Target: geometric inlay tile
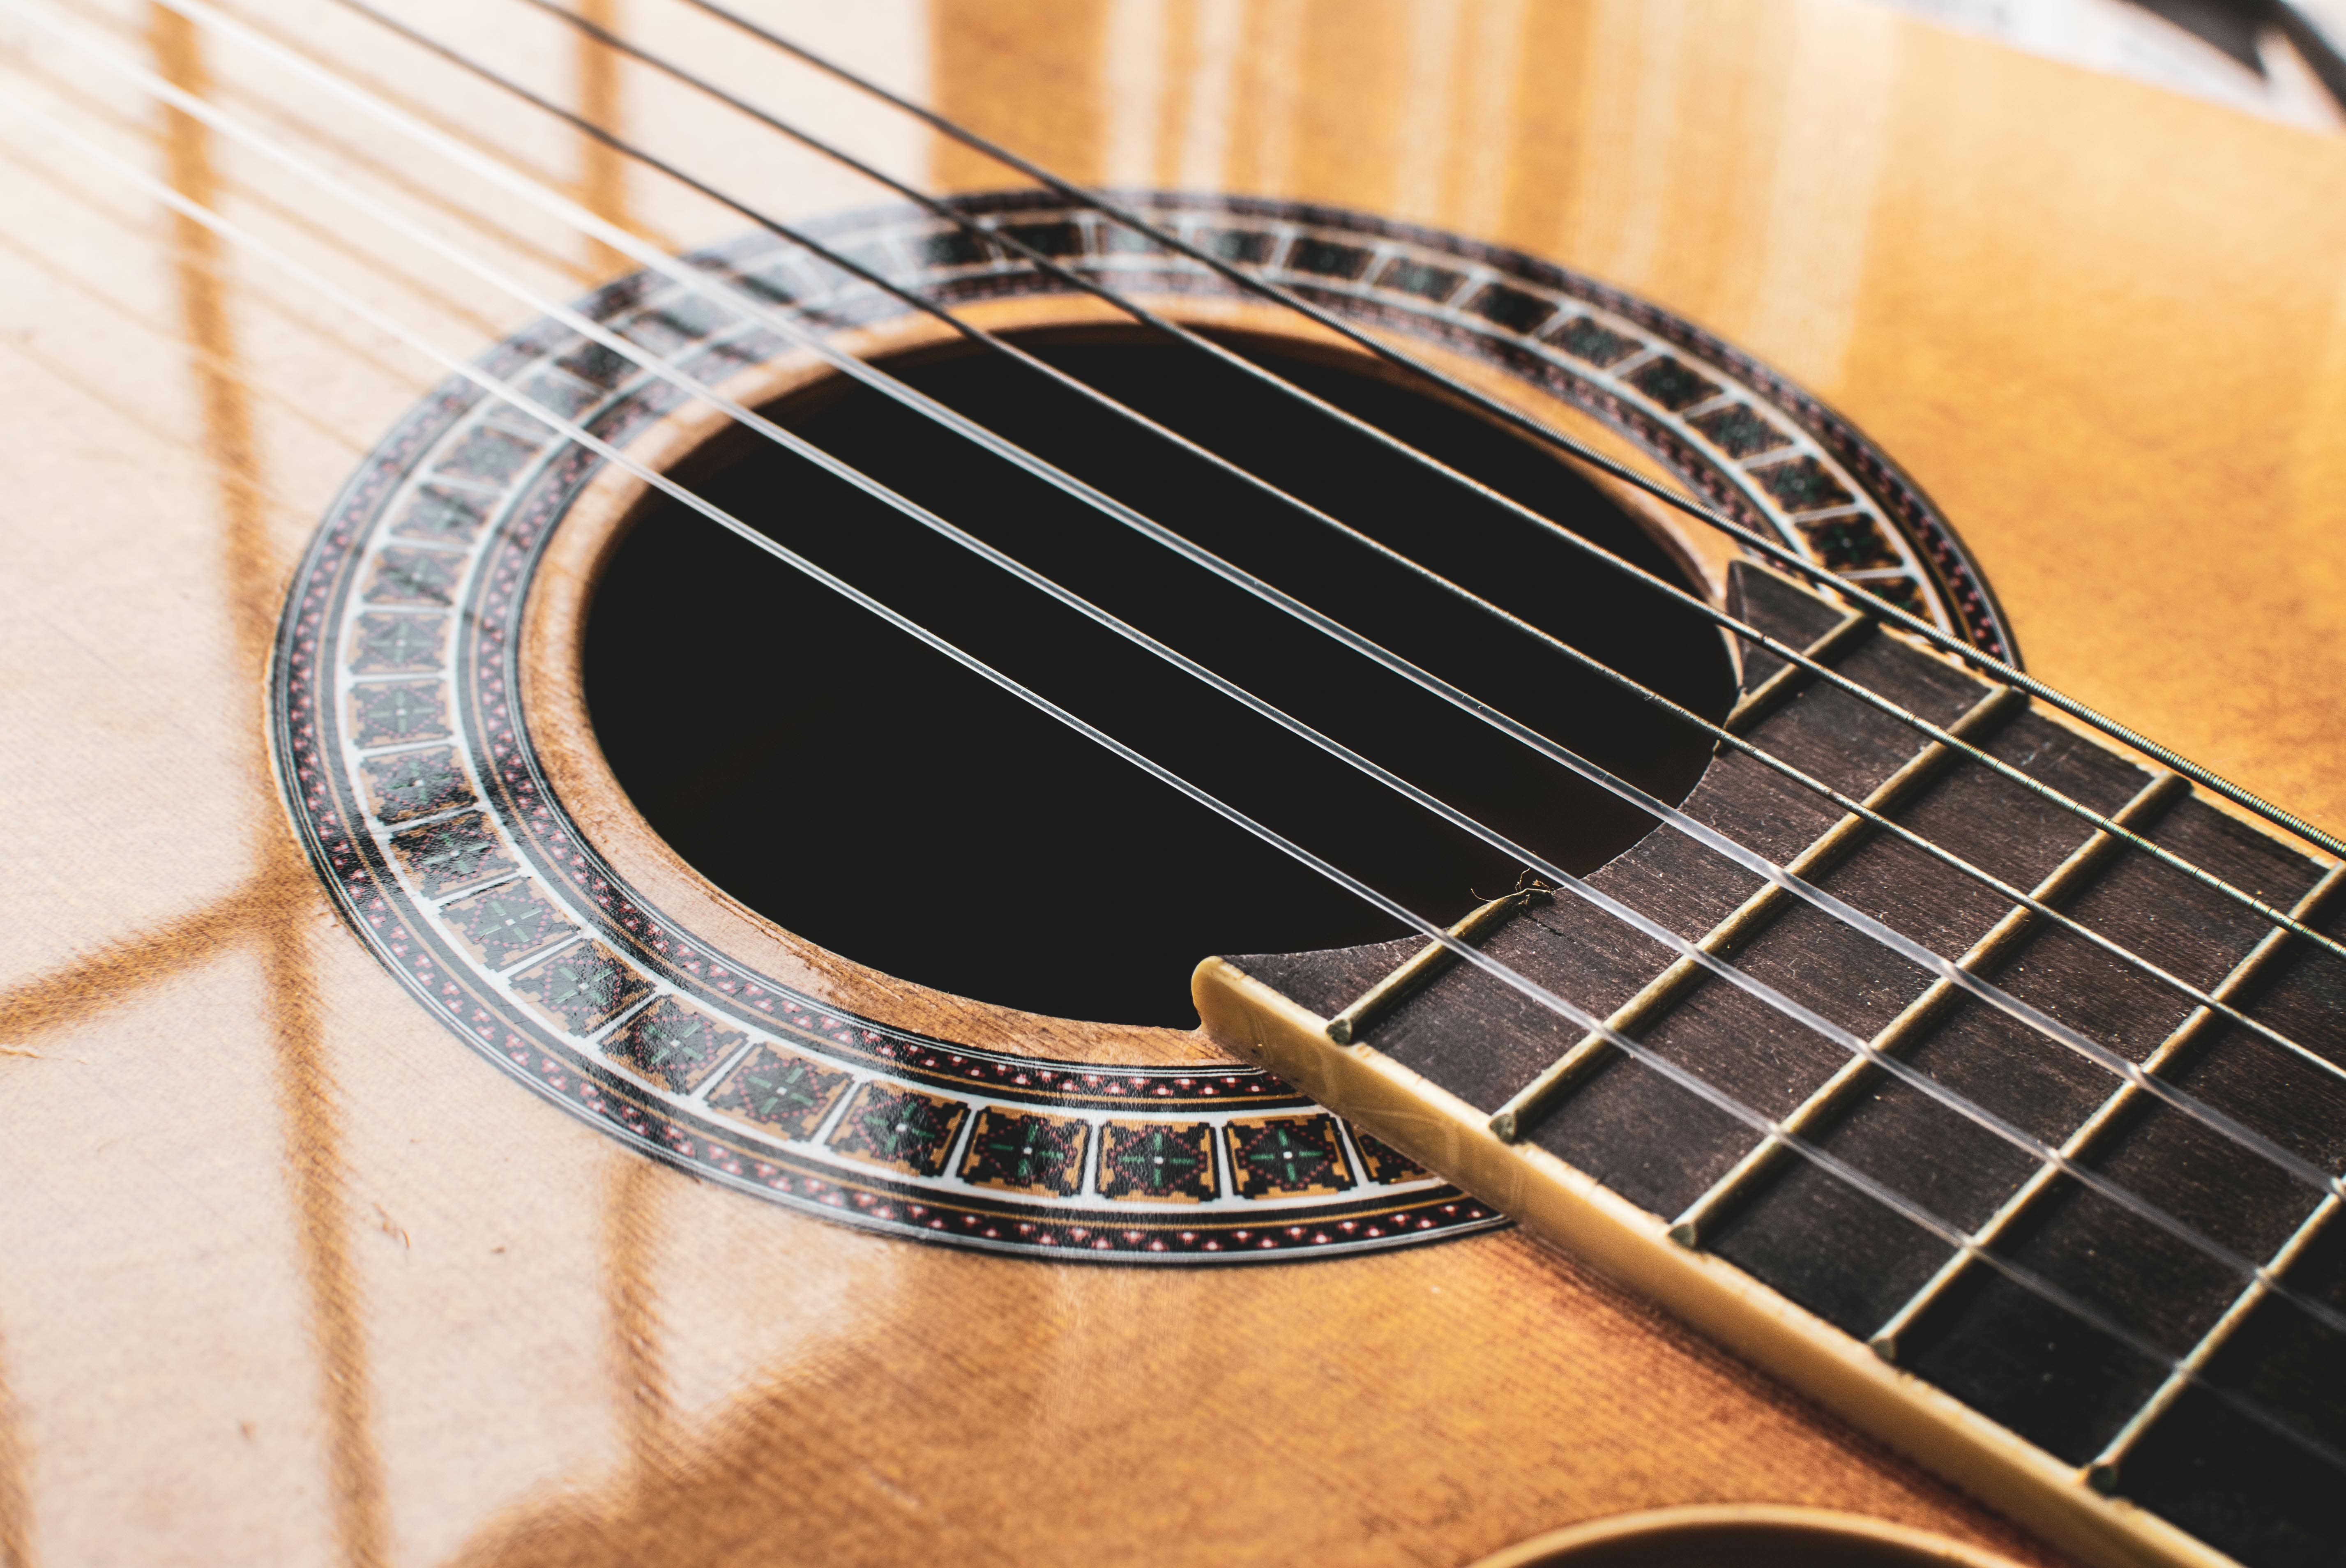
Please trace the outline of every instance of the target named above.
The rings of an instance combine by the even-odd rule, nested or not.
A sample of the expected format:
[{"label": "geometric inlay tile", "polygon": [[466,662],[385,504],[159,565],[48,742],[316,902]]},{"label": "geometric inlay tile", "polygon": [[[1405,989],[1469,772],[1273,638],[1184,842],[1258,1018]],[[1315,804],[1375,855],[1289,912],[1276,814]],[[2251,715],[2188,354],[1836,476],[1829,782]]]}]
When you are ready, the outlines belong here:
[{"label": "geometric inlay tile", "polygon": [[393,823],[430,815],[474,801],[474,797],[468,779],[453,749],[445,747],[372,758],[361,764],[373,813],[383,822]]},{"label": "geometric inlay tile", "polygon": [[1566,352],[1598,368],[1606,368],[1635,352],[1642,346],[1636,339],[1610,331],[1587,315],[1574,318],[1551,335],[1553,341]]},{"label": "geometric inlay tile", "polygon": [[1556,312],[1555,304],[1505,286],[1493,285],[1481,291],[1463,308],[1483,316],[1518,334],[1532,334]]},{"label": "geometric inlay tile", "polygon": [[1395,258],[1379,275],[1377,281],[1380,287],[1395,290],[1434,300],[1444,300],[1451,296],[1465,280],[1465,274],[1460,271]]},{"label": "geometric inlay tile", "polygon": [[1692,370],[1674,356],[1663,355],[1648,361],[1627,374],[1628,381],[1663,407],[1674,412],[1717,396],[1723,390],[1718,383]]},{"label": "geometric inlay tile", "polygon": [[538,449],[539,443],[499,428],[485,425],[476,428],[454,448],[439,465],[440,471],[500,484],[511,479]]},{"label": "geometric inlay tile", "polygon": [[1334,1118],[1324,1115],[1235,1120],[1227,1125],[1238,1195],[1251,1198],[1330,1194],[1350,1186],[1351,1181]]},{"label": "geometric inlay tile", "polygon": [[852,1081],[852,1074],[804,1055],[761,1044],[708,1096],[710,1106],[746,1117],[788,1138],[810,1138]]},{"label": "geometric inlay tile", "polygon": [[1285,263],[1291,270],[1355,280],[1362,275],[1372,254],[1369,249],[1312,239],[1298,240]]},{"label": "geometric inlay tile", "polygon": [[600,943],[590,940],[564,950],[514,976],[513,986],[542,1013],[575,1033],[590,1034],[648,995],[653,987]]},{"label": "geometric inlay tile", "polygon": [[474,812],[399,832],[390,840],[393,850],[426,898],[434,898],[471,884],[506,875],[517,868],[484,814]]},{"label": "geometric inlay tile", "polygon": [[1823,561],[1836,571],[1847,571],[1893,567],[1900,564],[1896,551],[1871,519],[1860,515],[1831,518],[1822,522],[1805,522],[1796,524]]},{"label": "geometric inlay tile", "polygon": [[1691,419],[1688,423],[1728,456],[1739,460],[1790,444],[1790,438],[1761,417],[1748,403],[1739,402]]},{"label": "geometric inlay tile", "polygon": [[1746,470],[1787,510],[1794,513],[1852,504],[1857,498],[1813,457],[1803,455]]},{"label": "geometric inlay tile", "polygon": [[416,491],[391,531],[395,535],[444,545],[469,545],[486,520],[492,494],[442,485],[424,485]]},{"label": "geometric inlay tile", "polygon": [[1211,1124],[1111,1121],[1104,1124],[1098,1186],[1102,1196],[1127,1201],[1139,1200],[1203,1202],[1218,1196]]},{"label": "geometric inlay tile", "polygon": [[912,1176],[933,1177],[943,1173],[954,1140],[969,1109],[963,1102],[905,1087],[871,1081],[860,1088],[828,1145],[841,1154]]},{"label": "geometric inlay tile", "polygon": [[1359,1151],[1367,1178],[1381,1184],[1391,1185],[1430,1179],[1429,1173],[1389,1145],[1355,1128],[1353,1140]]},{"label": "geometric inlay tile", "polygon": [[1082,1186],[1087,1128],[1085,1121],[990,1105],[980,1112],[959,1175],[974,1185],[1039,1195],[1073,1196]]},{"label": "geometric inlay tile", "polygon": [[446,606],[452,603],[459,581],[469,559],[466,555],[393,545],[382,550],[362,596],[370,604]]},{"label": "geometric inlay tile", "polygon": [[442,646],[447,616],[367,614],[357,618],[351,668],[361,675],[437,671],[446,658]]},{"label": "geometric inlay tile", "polygon": [[391,681],[353,686],[352,692],[352,736],[355,745],[368,747],[444,738],[451,733],[444,688],[439,681]]},{"label": "geometric inlay tile", "polygon": [[502,970],[528,956],[570,938],[578,929],[544,894],[534,881],[525,877],[443,906],[442,916],[463,935],[474,956],[493,970]]},{"label": "geometric inlay tile", "polygon": [[687,1094],[750,1040],[744,1032],[721,1026],[714,1018],[672,997],[664,997],[634,1014],[602,1043],[605,1052],[672,1090]]}]

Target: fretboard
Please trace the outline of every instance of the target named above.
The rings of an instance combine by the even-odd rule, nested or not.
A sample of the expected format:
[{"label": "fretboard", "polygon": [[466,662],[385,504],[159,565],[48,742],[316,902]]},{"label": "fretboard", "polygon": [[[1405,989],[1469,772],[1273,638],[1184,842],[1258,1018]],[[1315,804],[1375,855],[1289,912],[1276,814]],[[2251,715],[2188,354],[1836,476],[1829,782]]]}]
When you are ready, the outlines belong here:
[{"label": "fretboard", "polygon": [[[2071,1547],[2112,1560],[2207,1560],[2207,1545],[2255,1568],[2338,1561],[2346,1519],[2346,1225],[2317,1179],[2346,1166],[2346,1082],[2050,917],[2049,909],[2327,1060],[2346,1061],[2346,960],[1805,670],[1748,646],[1737,734],[2033,899],[2035,910],[1734,749],[1722,749],[1683,810],[2140,1069],[2139,1082],[1668,827],[1655,831],[1588,883],[1870,1045],[1878,1061],[1837,1042],[1566,888],[1486,905],[1459,932],[1488,955],[1719,1093],[1708,1097],[1491,974],[1422,941],[1209,962],[1197,988],[1209,1027],[1419,1159],[1627,1278]],[[2318,932],[2346,930],[2346,878],[1962,669],[1764,572],[1738,571],[1740,612],[1761,630]]]}]

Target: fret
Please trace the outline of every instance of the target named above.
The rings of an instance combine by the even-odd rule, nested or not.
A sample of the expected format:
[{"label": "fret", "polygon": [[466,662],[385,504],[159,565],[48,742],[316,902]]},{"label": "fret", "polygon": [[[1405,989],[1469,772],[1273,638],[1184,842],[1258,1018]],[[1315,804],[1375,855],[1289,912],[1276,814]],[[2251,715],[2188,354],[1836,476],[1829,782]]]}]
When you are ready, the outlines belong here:
[{"label": "fret", "polygon": [[[2138,1432],[2116,1479],[2117,1497],[2198,1536],[2242,1563],[2275,1568],[2336,1563],[2346,1523],[2346,1338],[2270,1291],[2262,1301],[2234,1321],[2228,1337],[2158,1419]],[[2292,1292],[2338,1309],[2346,1308],[2346,1223],[2333,1217],[2289,1259],[2285,1279]],[[2080,1471],[2080,1489],[2095,1496],[2108,1496],[2087,1471]],[[2333,972],[2323,988],[2334,1002],[2341,976]]]},{"label": "fret", "polygon": [[[2248,1284],[2215,1324],[2179,1362],[2160,1386],[2086,1469],[2086,1482],[2104,1494],[2116,1492],[2124,1463],[2151,1427],[2170,1410],[2187,1388],[2204,1373],[2218,1354],[2231,1343],[2239,1329],[2271,1293],[2265,1278],[2257,1278]],[[2326,1196],[2265,1266],[2266,1276],[2280,1279],[2320,1237],[2342,1206],[2334,1192]]]},{"label": "fret", "polygon": [[[1734,734],[1744,735],[1796,695],[1814,676],[1812,669],[1787,660],[1740,697],[1720,725]],[[1878,623],[1862,614],[1851,612],[1801,649],[1805,658],[1830,665],[1875,631]],[[1746,651],[1747,662],[1772,657],[1757,648]]]},{"label": "fret", "polygon": [[[1331,1043],[1346,1044],[1393,1007],[1448,969],[1459,956],[1444,943],[1431,941],[1329,1020],[1325,1030]],[[1545,888],[1528,888],[1486,902],[1448,929],[1447,935],[1461,942],[1475,943],[1521,910],[1551,901],[1552,895]]]},{"label": "fret", "polygon": [[[1791,1148],[1780,1137],[1764,1139],[1671,1223],[1669,1236],[1682,1246],[1698,1247],[1718,1223],[1747,1202],[1782,1168]],[[1872,1059],[1854,1055],[1782,1123],[1787,1135],[1805,1140],[1881,1079],[1883,1070]],[[2122,848],[2122,840],[2106,831],[2096,831],[2030,891],[2039,903],[2056,908],[2087,886]],[[1869,1043],[1883,1056],[1896,1056],[1935,1028],[1962,991],[1953,982],[1941,977]],[[1988,974],[2014,953],[2045,920],[2026,905],[2015,905],[1956,962],[1958,967],[1973,974]],[[2163,772],[2153,777],[2112,819],[2121,826],[2139,830],[2188,789],[2179,775]]]},{"label": "fret", "polygon": [[[2055,1186],[2061,1174],[2057,1166],[2045,1162],[1969,1238],[1968,1247],[1953,1255],[1927,1283],[1895,1311],[1868,1339],[1875,1352],[1887,1361],[1897,1361],[1901,1339],[1934,1307],[1945,1299],[1975,1264],[1976,1256],[2011,1236]],[[2167,1077],[2184,1064],[2198,1049],[2218,1032],[2222,1016],[2203,1006],[2195,1008],[2141,1064],[2146,1077]],[[2230,1005],[2275,972],[2293,942],[2291,933],[2273,927],[2208,994]],[[2072,1162],[2081,1161],[2147,1096],[2129,1081],[2118,1086],[2060,1145],[2061,1156]],[[2300,922],[2313,919],[2346,879],[2346,867],[2331,867],[2290,911]]]},{"label": "fret", "polygon": [[[1588,1032],[1494,1115],[1492,1130],[1505,1142],[1521,1138],[1534,1123],[1616,1052],[1603,1033]],[[1694,943],[1699,952],[1723,960],[1742,948],[1792,905],[1795,897],[1779,883],[1765,883]],[[1612,1031],[1635,1034],[1675,1005],[1708,972],[1693,957],[1680,956],[1606,1020]],[[1788,873],[1811,881],[1844,861],[1879,831],[1866,818],[1847,812],[1784,864]],[[1926,744],[1864,798],[1863,805],[1886,816],[1940,775],[1961,754],[1940,741]],[[2010,688],[1997,687],[1978,699],[1947,730],[1959,738],[1977,740],[2025,708],[2025,700]],[[1843,622],[1811,646],[1822,647],[1847,632]],[[1768,677],[1754,696],[1799,667],[1788,666]]]}]

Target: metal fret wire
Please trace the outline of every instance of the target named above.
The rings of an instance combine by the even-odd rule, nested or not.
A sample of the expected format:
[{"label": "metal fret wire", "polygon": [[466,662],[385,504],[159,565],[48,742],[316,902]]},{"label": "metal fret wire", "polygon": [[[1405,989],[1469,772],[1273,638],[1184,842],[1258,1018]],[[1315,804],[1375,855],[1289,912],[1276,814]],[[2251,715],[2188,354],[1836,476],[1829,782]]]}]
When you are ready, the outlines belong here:
[{"label": "metal fret wire", "polygon": [[[1528,853],[1478,823],[1228,683],[1219,677],[1100,612],[1092,606],[1066,593],[1066,591],[996,552],[990,551],[941,520],[915,510],[892,494],[882,491],[851,469],[833,462],[809,446],[737,406],[711,397],[709,400],[751,426],[766,432],[785,447],[824,466],[958,541],[1023,580],[1059,598],[1095,619],[1147,647],[1224,694],[1256,709],[1311,741],[1413,799],[1415,802],[1452,820],[1455,824],[1513,856],[1535,864],[1545,874],[1550,875],[1572,888],[1578,893],[1665,945],[1676,946],[1688,958],[1750,993],[1764,1002],[1851,1051],[1865,1057],[1876,1065],[1912,1083],[1928,1095],[2023,1149],[2033,1154],[2042,1165],[2051,1166],[2127,1208],[2147,1221],[2169,1232],[2245,1278],[2268,1285],[2272,1293],[2300,1306],[2317,1317],[2329,1313],[2327,1307],[2301,1299],[2279,1281],[2268,1281],[2261,1275],[2260,1265],[2230,1251],[2095,1173],[2073,1166],[2062,1154],[2030,1137],[1951,1091],[1930,1081],[1902,1064],[1882,1055],[1867,1043],[1841,1029],[1763,984],[1717,960],[1715,957],[1691,945],[1673,933]],[[1125,508],[1111,499],[1089,491],[1087,486],[1080,486],[1060,475],[1063,487],[1149,534],[1162,543],[1172,545],[1198,563],[1216,571],[1294,614],[1299,612],[1318,627],[1379,658],[1399,671],[1434,689],[1438,687],[1449,693],[1462,708],[1493,713],[1466,694],[1448,687],[1273,589]],[[1569,753],[1562,753],[1558,759],[1577,767],[1584,775],[1615,789],[1616,792],[1658,814],[1669,809],[1596,769],[1592,769]],[[499,279],[493,273],[470,261],[464,262],[474,270],[542,309],[546,309],[586,328],[592,334],[607,337],[582,319]],[[2287,1166],[2295,1159],[2247,1129],[2233,1124],[2237,1137],[2246,1142],[2246,1146],[2255,1148],[2263,1144],[2270,1156]],[[2308,1163],[2294,1161],[2302,1178],[2318,1187],[2328,1182],[2331,1191],[2346,1191]],[[648,367],[665,369],[664,365],[658,367],[615,337],[607,345]],[[2229,1120],[2210,1108],[2201,1107],[2201,1119],[2219,1131],[2226,1131]],[[1003,442],[998,444],[1008,449],[1000,453],[1013,459],[1026,458],[1022,465],[1032,468],[1038,461]],[[940,417],[958,429],[962,423],[955,415],[929,404],[924,412],[932,412],[932,417]],[[992,448],[1000,441],[989,433],[963,431]],[[2156,1080],[2146,1078],[2137,1071],[2134,1075],[2138,1084],[2157,1091],[2166,1087]],[[1966,972],[1949,966],[1951,981],[1971,980]],[[1507,719],[1511,732],[1521,731],[1520,738],[1541,739]],[[363,199],[350,198],[347,192],[337,191],[348,199],[354,199],[363,209],[369,209]],[[688,379],[678,382],[688,390],[699,388]],[[1797,884],[1799,879],[1785,879],[1779,871],[1779,881]],[[2346,1318],[2334,1326],[2346,1330]],[[834,353],[826,355],[836,361],[844,358]],[[847,361],[842,368],[854,368],[855,361]],[[140,74],[136,66],[128,67],[132,72]],[[928,404],[928,399],[920,399],[920,404]],[[450,54],[449,57],[469,64]],[[910,394],[910,389],[904,389],[913,398],[919,394]],[[454,253],[442,249],[454,259]],[[2183,1106],[2189,1115],[2189,1105]]]},{"label": "metal fret wire", "polygon": [[[1427,689],[1651,814],[1657,816],[1701,842],[1873,938],[1877,942],[2092,1060],[2107,1070],[2288,1170],[2294,1178],[2318,1189],[2346,1193],[2346,1185],[2180,1090],[2147,1077],[2132,1064],[1990,983],[1960,970],[1934,953],[1779,867],[1578,758],[1563,748],[1402,660],[1286,596],[1165,530],[1137,514],[937,404],[883,373],[817,341],[810,341],[790,323],[773,315],[766,305],[732,286],[679,268],[672,260],[525,179],[423,127],[413,127],[399,112],[372,102],[358,89],[324,76],[319,79],[378,117],[441,148],[445,154],[519,192],[547,209],[556,211],[617,249],[721,305],[752,316],[801,341],[846,372],[908,406],[914,407],[992,452],[1022,467],[1242,587]],[[417,39],[425,47],[536,102],[543,101],[429,39]],[[159,0],[163,4],[195,16],[209,10],[196,0]],[[1727,972],[1731,983],[1751,989],[1739,972]],[[377,19],[403,35],[408,31],[401,25],[377,15]],[[297,61],[297,68],[314,75],[316,68]],[[1821,670],[1830,679],[1841,680],[1835,671]],[[1944,1101],[1948,1092],[1933,1087],[1937,1097]],[[343,0],[356,9],[367,10],[353,0]],[[1967,750],[1974,749],[1951,738],[1952,743]],[[1700,600],[1688,601],[1708,611]],[[1862,695],[1872,696],[1861,687],[1852,687]],[[2124,837],[2124,829],[2112,830]]]},{"label": "metal fret wire", "polygon": [[[2081,818],[2271,921],[2346,958],[2346,944],[2294,921],[2291,916],[2111,820],[2041,781],[2033,779],[1964,740],[1953,737],[1901,707],[1840,675],[1800,650],[1784,647],[1707,602],[1555,524],[1553,521],[1425,453],[1270,372],[1109,290],[1080,277],[1017,239],[953,209],[909,185],[872,168],[807,132],[791,126],[640,48],[544,0],[525,1],[693,87],[943,215],[966,230],[1006,249],[1012,249],[1035,268],[1096,296],[1140,322],[1207,353],[1289,397],[1372,438],[1411,461],[1480,495],[1568,544],[1573,548],[1644,583],[1722,626],[1748,637],[1907,726],[1954,748],[2001,776]],[[561,117],[637,160],[670,176],[786,238],[791,237],[783,227],[722,191],[709,186],[641,148],[522,87],[360,0],[338,0],[342,5],[369,17],[422,46]],[[1322,314],[1259,280],[1249,280],[1248,288],[1293,304],[1319,321]],[[1587,459],[1611,473],[1630,473],[1609,459],[1590,452]],[[1374,343],[1348,325],[1339,329],[1350,339]],[[1638,484],[1659,494],[1676,494],[1655,487],[1655,482],[1641,478]],[[1554,435],[1576,455],[1585,450],[1564,436]],[[1167,241],[1184,256],[1195,250],[1185,242]],[[1821,570],[1798,561],[1803,574],[1819,577]],[[1841,586],[1845,580],[1823,572],[1821,579]],[[1447,387],[1451,382],[1432,369],[1420,366]],[[1775,555],[1796,562],[1777,545],[1767,546]],[[1211,263],[1219,273],[1231,271],[1217,260]],[[1110,207],[1101,209],[1113,218],[1123,209]],[[2171,755],[2154,746],[2148,749],[2164,759]],[[1417,366],[1419,362],[1404,356],[1395,361]],[[2026,689],[2039,690],[2036,682],[2024,681]],[[1159,232],[1143,223],[1142,230],[1153,236]],[[1737,536],[1759,539],[1736,527]],[[1470,393],[1477,402],[1488,402],[1480,392]],[[2068,708],[2067,698],[2055,705]],[[1378,350],[1389,358],[1396,351]],[[1534,423],[1538,431],[1546,432],[1548,427]],[[1912,620],[1901,610],[1901,619]],[[1525,416],[1512,415],[1520,423]]]},{"label": "metal fret wire", "polygon": [[2332,854],[2346,858],[2346,842],[2118,722],[1912,615],[1898,605],[1804,559],[1666,484],[1654,480],[1302,300],[1291,291],[1257,278],[1148,221],[1144,216],[1070,180],[807,47],[756,24],[712,0],[684,2],[908,115],[1070,200],[1085,205],[1253,293],[1289,308],[1397,367],[1426,379],[1553,447],[1595,465],[1800,574],[1851,597],[2006,685],[2026,691]]},{"label": "metal fret wire", "polygon": [[[2187,1384],[2172,1373],[2086,1467],[2086,1482],[2099,1492],[2113,1492],[2118,1488],[2123,1466],[2143,1439],[2172,1409]],[[2249,1285],[2182,1359],[2194,1369],[2207,1367],[2253,1314],[2262,1297],[2259,1286]],[[2276,1250],[2270,1266],[2277,1272],[2283,1271],[2316,1242],[2340,1212],[2340,1199],[2325,1199]]]},{"label": "metal fret wire", "polygon": [[[1012,358],[1106,410],[1201,459],[1301,514],[1337,531],[1480,610],[1514,626],[1618,687],[1740,748],[1803,786],[1900,835],[1968,876],[2053,921],[2326,1073],[2346,1079],[2345,1070],[2083,925],[1801,772],[1402,554],[995,335],[966,322],[949,310],[576,113],[517,84],[357,0],[341,0],[401,36],[541,108],[643,165],[679,181],[780,237],[954,328],[969,340]],[[1403,444],[1369,423],[1076,271],[1027,243],[882,170],[816,134],[755,106],[688,69],[546,0],[523,1],[944,218],[984,242],[1009,250],[1039,270],[1103,300],[1141,322],[1207,352],[1398,449]],[[1574,544],[1625,571],[1638,569],[1575,536]],[[1553,522],[1504,497],[1497,497],[1548,531],[1557,531]],[[1807,650],[1798,650],[1800,666],[1822,670]],[[1426,463],[1454,481],[1469,478],[1430,461]],[[1899,708],[1893,715],[1910,725],[1920,721]],[[1861,693],[1879,707],[1888,700]]]},{"label": "metal fret wire", "polygon": [[[1778,1140],[1958,1250],[1974,1251],[1964,1233],[1688,1072],[1405,907],[922,626],[598,438],[527,394],[444,351],[261,239],[91,142],[47,113],[9,96],[7,107],[174,209],[276,267],[370,325],[619,467],[1059,722],[1455,953],[1535,1003],[1607,1039],[1627,1054],[1753,1129]],[[2239,1413],[2344,1471],[2346,1456],[2239,1395],[2206,1381],[2197,1369],[2023,1267],[1983,1251],[1982,1261],[2179,1377],[2198,1385]]]}]

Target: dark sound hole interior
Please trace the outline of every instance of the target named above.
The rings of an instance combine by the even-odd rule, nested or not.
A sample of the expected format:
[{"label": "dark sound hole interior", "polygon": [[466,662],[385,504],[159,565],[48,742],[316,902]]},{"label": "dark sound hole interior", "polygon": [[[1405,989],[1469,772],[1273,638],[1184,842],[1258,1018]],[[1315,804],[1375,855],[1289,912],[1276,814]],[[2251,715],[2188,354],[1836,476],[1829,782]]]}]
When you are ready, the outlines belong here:
[{"label": "dark sound hole interior", "polygon": [[[943,990],[1060,1016],[1189,1027],[1188,972],[1203,956],[1347,945],[1402,935],[1405,929],[1321,875],[678,504],[659,501],[617,547],[594,599],[585,643],[586,694],[600,743],[621,784],[665,840],[729,893],[789,929],[870,966]],[[1519,863],[842,482],[738,430],[678,472],[720,506],[1424,916],[1445,924],[1518,881]],[[1651,820],[1475,719],[876,392],[835,380],[768,411],[816,444],[1569,871],[1591,870],[1645,834]],[[1709,758],[1708,739],[1366,548],[1001,356],[955,351],[893,361],[898,376],[1651,792],[1682,799]],[[1707,622],[1554,537],[1190,349],[1091,333],[1022,340],[1051,362],[1591,655],[1715,718],[1733,695],[1726,647]],[[1539,449],[1464,411],[1347,363],[1236,338],[1231,346],[1650,571],[1684,582],[1673,560],[1600,491]]]}]

